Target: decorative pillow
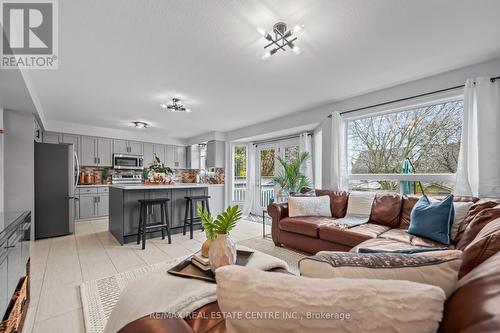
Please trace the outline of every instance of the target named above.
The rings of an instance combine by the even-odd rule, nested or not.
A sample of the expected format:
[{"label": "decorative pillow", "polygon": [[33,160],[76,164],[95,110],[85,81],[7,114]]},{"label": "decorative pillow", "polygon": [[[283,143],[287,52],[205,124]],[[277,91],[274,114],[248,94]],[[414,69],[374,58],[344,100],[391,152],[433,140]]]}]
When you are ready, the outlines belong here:
[{"label": "decorative pillow", "polygon": [[330,196],[322,196],[320,197],[288,197],[288,211],[289,217],[306,216],[322,216],[331,217],[330,202]]},{"label": "decorative pillow", "polygon": [[450,195],[442,201],[435,201],[431,202],[428,197],[424,195],[418,201],[413,208],[411,215],[411,221],[407,232],[412,235],[423,237],[436,241],[443,244],[450,244],[451,242],[450,232],[454,216],[453,199],[453,195]]},{"label": "decorative pillow", "polygon": [[464,221],[468,214],[470,208],[473,204],[473,202],[455,202],[453,203],[454,209],[454,216],[453,223],[451,229],[451,239],[454,241],[458,233],[459,228],[461,223]]},{"label": "decorative pillow", "polygon": [[448,297],[456,288],[461,261],[459,258],[445,259],[419,255],[392,253],[361,253],[363,254],[344,252],[320,252],[314,256],[305,258],[299,261],[299,268],[301,275],[316,278],[356,278],[390,280],[403,280],[428,284],[440,287]]},{"label": "decorative pillow", "polygon": [[373,201],[375,197],[375,193],[370,192],[366,192],[352,191],[349,195],[347,207],[347,211],[346,215],[365,215],[370,216],[372,207]]},{"label": "decorative pillow", "polygon": [[219,268],[216,272],[218,305],[223,313],[241,314],[240,319],[237,315],[225,318],[228,332],[286,333],[291,332],[325,333],[336,332],[384,332],[433,333],[437,331],[442,314],[445,295],[441,289],[433,286],[406,281],[390,281],[359,279],[314,279],[284,274],[260,271],[244,267],[232,265]]},{"label": "decorative pillow", "polygon": [[490,257],[500,251],[500,218],[498,218],[485,225],[479,232],[476,237],[463,251],[463,263],[460,269],[459,278],[461,278]]}]

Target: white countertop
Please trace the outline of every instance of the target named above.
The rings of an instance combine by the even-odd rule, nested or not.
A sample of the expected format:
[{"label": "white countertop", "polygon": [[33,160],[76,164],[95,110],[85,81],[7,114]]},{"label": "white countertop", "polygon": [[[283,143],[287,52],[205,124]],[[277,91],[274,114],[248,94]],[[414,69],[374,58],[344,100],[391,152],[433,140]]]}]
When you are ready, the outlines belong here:
[{"label": "white countertop", "polygon": [[[112,187],[125,190],[151,190],[169,189],[192,188],[206,188],[212,185],[210,184],[206,184],[184,183],[179,183],[174,185],[157,185],[135,184],[113,184],[109,186]],[[215,184],[218,185],[224,185],[222,184]]]}]

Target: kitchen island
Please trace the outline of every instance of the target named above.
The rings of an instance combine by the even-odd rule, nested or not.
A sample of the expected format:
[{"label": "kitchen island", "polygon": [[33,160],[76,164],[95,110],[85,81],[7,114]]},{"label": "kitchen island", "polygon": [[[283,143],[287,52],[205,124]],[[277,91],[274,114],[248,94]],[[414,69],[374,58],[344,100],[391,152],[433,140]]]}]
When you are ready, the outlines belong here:
[{"label": "kitchen island", "polygon": [[[166,198],[170,199],[168,206],[168,212],[170,219],[171,232],[173,234],[182,232],[186,203],[185,196],[204,195],[208,195],[208,185],[202,184],[187,184],[183,183],[174,185],[147,185],[143,184],[133,185],[109,185],[109,230],[118,241],[122,244],[136,241],[139,221],[139,204],[138,200],[145,199]],[[152,218],[156,221],[160,221],[160,210],[156,206]],[[159,230],[148,234],[148,238],[158,237],[162,234]]]}]

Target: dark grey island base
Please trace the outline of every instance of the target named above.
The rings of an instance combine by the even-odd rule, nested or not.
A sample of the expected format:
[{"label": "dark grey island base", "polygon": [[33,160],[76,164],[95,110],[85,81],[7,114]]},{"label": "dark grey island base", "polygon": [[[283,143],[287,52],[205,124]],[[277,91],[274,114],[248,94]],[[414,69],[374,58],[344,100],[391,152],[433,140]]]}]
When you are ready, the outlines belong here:
[{"label": "dark grey island base", "polygon": [[[171,199],[168,205],[168,212],[170,219],[171,230],[172,234],[178,233],[182,232],[186,203],[185,196],[200,195],[208,195],[208,187],[205,185],[193,184],[178,184],[176,185],[111,185],[109,188],[109,230],[118,241],[122,244],[136,241],[139,221],[139,205],[138,200],[142,199],[165,198]],[[160,213],[159,208],[155,208],[153,215],[154,221],[160,221]],[[149,232],[147,238],[161,237],[161,231]]]}]

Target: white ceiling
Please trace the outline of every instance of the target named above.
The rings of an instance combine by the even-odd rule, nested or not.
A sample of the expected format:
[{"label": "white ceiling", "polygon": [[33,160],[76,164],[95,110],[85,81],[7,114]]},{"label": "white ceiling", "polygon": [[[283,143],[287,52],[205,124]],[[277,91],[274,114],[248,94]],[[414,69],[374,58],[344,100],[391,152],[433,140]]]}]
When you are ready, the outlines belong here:
[{"label": "white ceiling", "polygon": [[[500,56],[499,30],[500,1],[440,0],[403,1],[399,0],[303,0],[235,1],[163,0],[150,1],[118,0],[59,0],[59,70],[30,71],[31,77],[50,129],[52,123],[68,122],[113,129],[137,131],[129,126],[131,121],[140,120],[151,124],[150,132],[176,138],[186,138],[210,131],[229,131],[344,98],[398,84]],[[269,29],[280,19],[292,25],[301,23],[306,26],[297,43],[304,50],[300,55],[278,54],[265,61],[260,59],[265,42],[255,30],[259,26]],[[159,105],[174,96],[181,97],[193,113],[186,114],[161,111]]]}]

